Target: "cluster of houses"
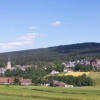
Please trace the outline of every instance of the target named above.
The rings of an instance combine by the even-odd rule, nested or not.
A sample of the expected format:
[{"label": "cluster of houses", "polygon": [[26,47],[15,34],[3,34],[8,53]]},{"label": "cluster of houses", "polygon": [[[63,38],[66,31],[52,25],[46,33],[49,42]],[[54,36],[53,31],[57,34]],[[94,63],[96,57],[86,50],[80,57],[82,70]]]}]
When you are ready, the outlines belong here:
[{"label": "cluster of houses", "polygon": [[[0,77],[0,84],[15,84],[15,78],[13,77]],[[20,77],[17,79],[20,85],[28,85],[32,84],[32,79],[24,79],[21,77]]]},{"label": "cluster of houses", "polygon": [[18,68],[23,71],[25,71],[28,67],[29,69],[30,65],[17,65],[12,67],[11,64],[11,62],[9,58],[8,61],[7,66],[3,67],[0,68],[0,74],[5,74],[5,71],[9,69],[9,70],[13,71],[11,70],[16,70]]},{"label": "cluster of houses", "polygon": [[[16,70],[18,68],[24,71],[28,68],[30,67],[30,65],[26,65],[20,66],[22,65],[17,65],[14,67],[11,66],[11,62],[9,58],[8,61],[8,62],[6,67],[4,67],[0,68],[0,74],[5,74],[5,71],[8,70]],[[13,77],[0,77],[0,84],[14,84],[15,82],[15,78]],[[19,78],[18,79],[18,80],[21,86],[22,85],[28,85],[32,84],[32,79],[25,79],[21,77]]]},{"label": "cluster of houses", "polygon": [[[90,65],[97,68],[98,69],[100,69],[100,59],[89,59],[91,60],[87,59],[89,60],[83,59],[75,61],[67,61],[62,63],[63,66],[64,64],[64,68],[63,72],[73,72],[73,68],[78,64],[84,65],[84,67],[88,65]],[[5,74],[5,71],[9,69],[10,70],[16,70],[18,68],[22,70],[23,71],[25,71],[28,67],[29,69],[30,65],[26,65],[20,66],[22,65],[17,65],[14,67],[11,66],[11,62],[9,58],[8,61],[8,62],[6,67],[4,67],[0,68],[0,74]],[[14,84],[15,78],[13,77],[0,77],[0,84]],[[22,85],[28,85],[32,84],[32,79],[24,79],[20,77],[19,79],[18,77],[18,80],[21,86]],[[64,84],[66,83],[60,82],[55,80],[54,82],[53,80],[54,85],[59,86],[61,86],[68,87],[69,85]],[[52,74],[58,74],[59,72],[55,70],[52,70],[52,72],[50,74],[54,75]],[[71,87],[73,87],[73,86],[69,86]]]},{"label": "cluster of houses", "polygon": [[[94,67],[95,67],[95,68],[100,70],[100,59],[92,59],[88,60],[84,59],[80,59],[82,60],[72,61],[63,62],[62,65],[64,65],[64,69],[63,72],[73,72],[73,69],[77,64],[84,65],[84,67],[88,65],[90,65]],[[59,72],[55,70],[51,70],[53,71],[49,74],[58,74]]]},{"label": "cluster of houses", "polygon": [[[83,65],[85,66],[90,65],[97,68],[98,69],[100,69],[100,59],[87,59],[89,60],[85,59],[80,59],[82,60],[71,61],[67,61],[62,63],[63,66],[64,64],[64,68],[63,72],[72,72],[74,67],[78,64]],[[7,69],[8,71],[8,69],[12,71],[12,70],[16,70],[18,68],[23,71],[24,71],[28,68],[32,66],[28,65],[17,65],[14,67],[11,66],[11,62],[9,58],[8,61],[8,62],[6,67],[1,67],[0,70],[0,74],[4,74]],[[55,70],[52,70],[51,74],[58,74],[59,72]],[[44,69],[45,69],[45,68],[44,67]]]},{"label": "cluster of houses", "polygon": [[93,65],[91,66],[94,66],[99,69],[100,69],[100,59],[96,59],[94,60],[93,60],[91,64]]},{"label": "cluster of houses", "polygon": [[[78,64],[83,65],[85,67],[88,65],[90,65],[94,67],[95,68],[100,70],[100,59],[93,59],[89,60],[83,59],[82,60],[72,61],[63,62],[62,64],[64,65],[64,69],[63,72],[73,72],[73,68]],[[69,87],[72,88],[75,86],[66,84],[63,82],[54,80],[53,83],[54,86],[64,87],[68,87],[67,88]],[[52,70],[50,74],[53,75],[54,74],[58,74],[59,72],[55,70]],[[47,85],[48,85],[48,84],[47,83]]]}]

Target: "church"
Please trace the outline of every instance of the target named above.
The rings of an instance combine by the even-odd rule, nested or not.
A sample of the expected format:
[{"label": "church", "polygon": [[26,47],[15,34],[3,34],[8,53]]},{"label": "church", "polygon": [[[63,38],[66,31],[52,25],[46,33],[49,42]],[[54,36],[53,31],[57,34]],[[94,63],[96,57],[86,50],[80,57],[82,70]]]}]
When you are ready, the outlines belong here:
[{"label": "church", "polygon": [[1,67],[0,70],[0,74],[4,74],[6,70],[9,70],[7,69],[11,70],[12,66],[11,68],[11,61],[9,57],[8,59],[7,66],[5,67]]},{"label": "church", "polygon": [[8,61],[6,69],[7,69],[11,70],[11,62],[9,57],[8,60]]}]

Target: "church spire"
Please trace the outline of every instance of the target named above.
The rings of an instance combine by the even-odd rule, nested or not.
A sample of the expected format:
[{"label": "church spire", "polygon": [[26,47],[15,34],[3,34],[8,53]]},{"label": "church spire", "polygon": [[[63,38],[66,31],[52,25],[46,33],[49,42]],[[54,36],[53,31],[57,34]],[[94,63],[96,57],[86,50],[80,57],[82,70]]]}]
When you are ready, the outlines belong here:
[{"label": "church spire", "polygon": [[7,69],[11,69],[11,61],[9,56],[8,58]]}]

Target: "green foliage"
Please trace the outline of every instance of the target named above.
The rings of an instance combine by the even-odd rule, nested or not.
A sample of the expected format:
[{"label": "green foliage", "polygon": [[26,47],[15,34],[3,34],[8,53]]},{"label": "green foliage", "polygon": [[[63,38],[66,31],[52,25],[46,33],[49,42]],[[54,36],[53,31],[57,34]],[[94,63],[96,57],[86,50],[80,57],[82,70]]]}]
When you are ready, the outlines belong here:
[{"label": "green foliage", "polygon": [[23,73],[23,71],[18,68],[17,69],[12,71],[11,70],[7,70],[6,69],[5,76],[10,76],[8,77],[12,76],[16,77],[17,76],[18,77],[22,75]]},{"label": "green foliage", "polygon": [[47,64],[46,66],[46,70],[47,74],[51,72],[53,70],[55,70],[59,72],[63,72],[64,68],[64,65],[62,65],[61,61],[55,61],[55,62],[51,64]]},{"label": "green foliage", "polygon": [[38,67],[36,68],[33,66],[27,69],[25,70],[27,71],[23,71],[19,69],[13,70],[12,71],[8,70],[5,72],[5,76],[10,77],[8,76],[16,77],[20,77],[32,79],[32,82],[36,84],[41,84],[42,82],[43,75],[44,77],[46,74],[45,70],[41,68]]},{"label": "green foliage", "polygon": [[10,70],[6,70],[5,75],[6,76],[10,76],[8,77],[12,76],[12,74]]},{"label": "green foliage", "polygon": [[95,70],[93,68],[93,66],[89,65],[85,66],[87,65],[82,65],[78,64],[72,69],[75,71],[79,71],[84,72],[91,71]]},{"label": "green foliage", "polygon": [[15,78],[14,81],[15,86],[16,85],[20,85],[20,82],[18,78]]},{"label": "green foliage", "polygon": [[61,81],[67,84],[77,86],[91,86],[95,83],[94,82],[90,77],[87,77],[84,73],[84,75],[76,77],[72,76],[58,76],[56,75],[47,77],[46,79],[50,81],[52,83],[53,80]]}]

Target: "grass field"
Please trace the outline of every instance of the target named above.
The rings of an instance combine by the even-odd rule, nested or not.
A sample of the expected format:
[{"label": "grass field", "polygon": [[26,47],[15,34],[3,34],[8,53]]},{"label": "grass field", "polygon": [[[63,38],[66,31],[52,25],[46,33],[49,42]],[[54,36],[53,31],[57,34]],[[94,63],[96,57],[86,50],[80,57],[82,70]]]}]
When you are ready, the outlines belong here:
[{"label": "grass field", "polygon": [[82,87],[68,88],[52,87],[35,86],[22,86],[6,85],[0,85],[0,100],[100,100],[100,73],[98,72],[91,72],[87,74],[89,75],[87,76],[89,76],[95,80],[96,82],[96,86],[90,87]]},{"label": "grass field", "polygon": [[99,87],[100,89],[100,72],[90,72],[88,76],[92,78],[94,80],[95,80],[96,87]]},{"label": "grass field", "polygon": [[59,74],[60,76],[65,75],[66,76],[70,75],[78,77],[76,76],[80,76],[84,74],[89,75],[90,72],[66,72],[68,73],[63,73]]},{"label": "grass field", "polygon": [[48,87],[32,86],[9,86],[1,85],[0,88],[0,100],[100,100],[100,88],[93,87],[89,87],[73,88],[66,88],[52,87]]}]

